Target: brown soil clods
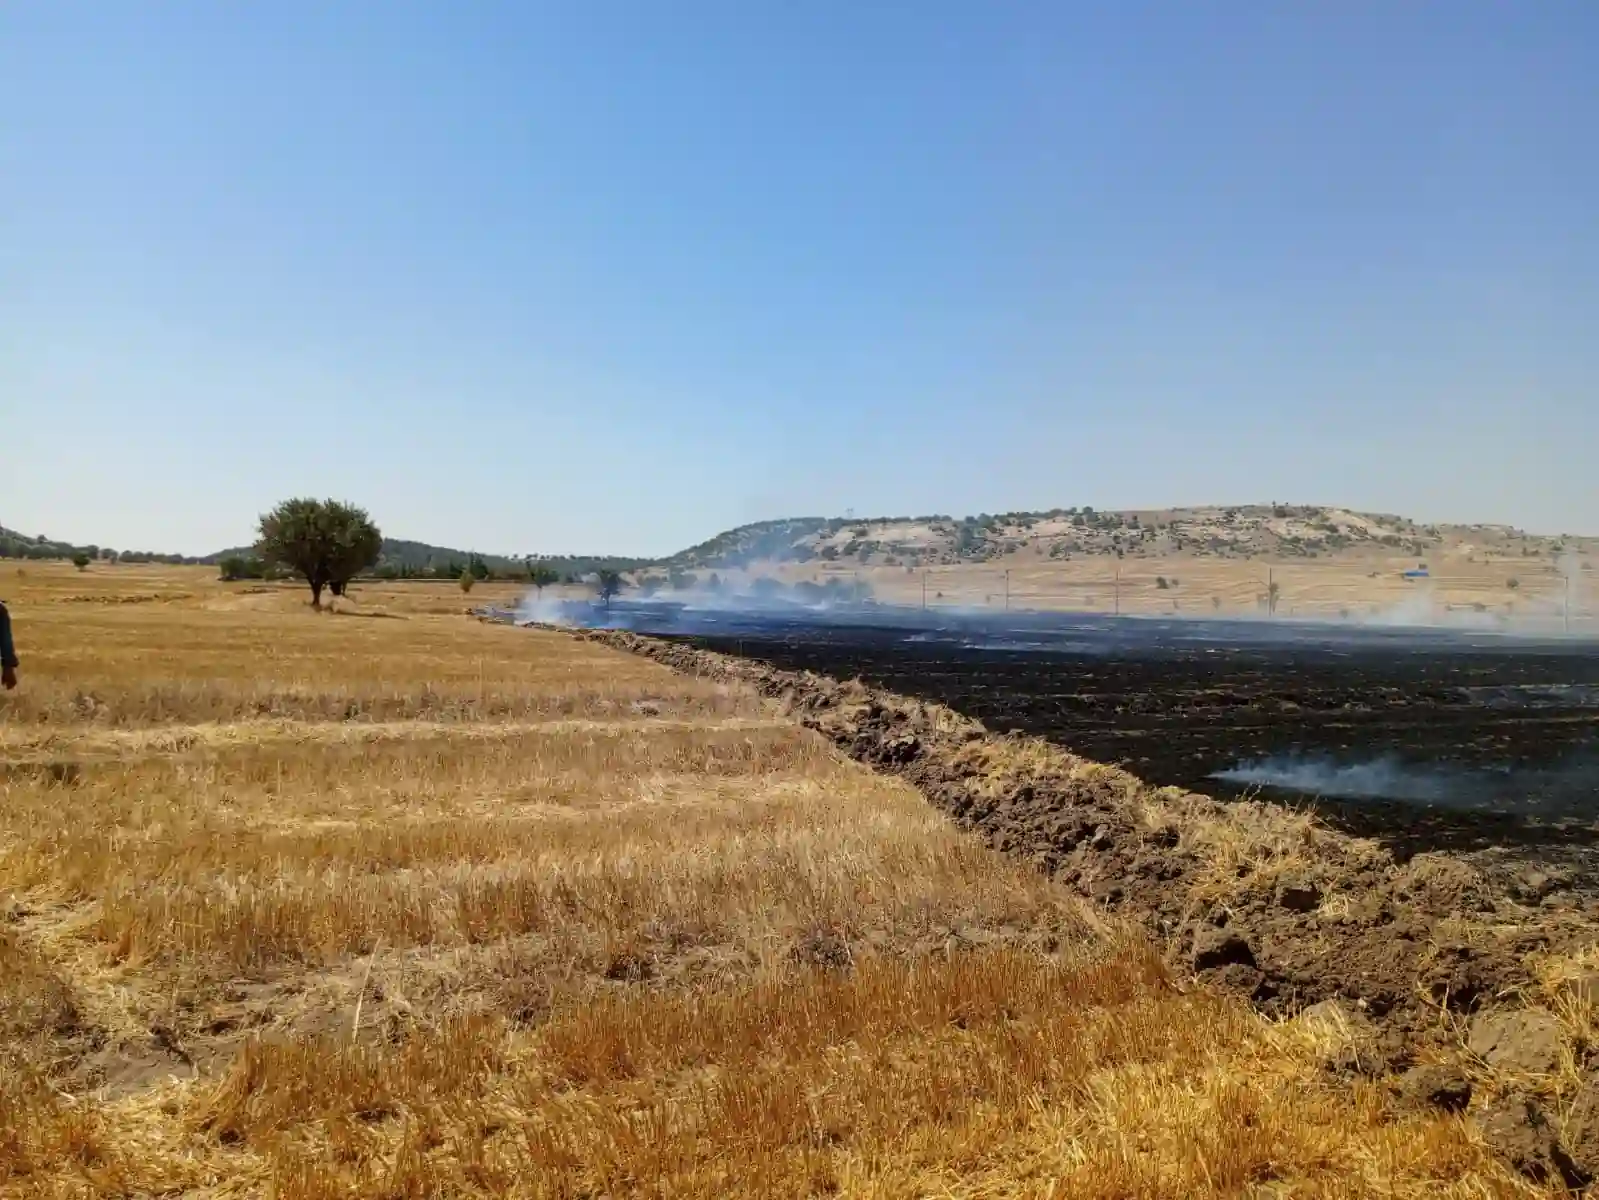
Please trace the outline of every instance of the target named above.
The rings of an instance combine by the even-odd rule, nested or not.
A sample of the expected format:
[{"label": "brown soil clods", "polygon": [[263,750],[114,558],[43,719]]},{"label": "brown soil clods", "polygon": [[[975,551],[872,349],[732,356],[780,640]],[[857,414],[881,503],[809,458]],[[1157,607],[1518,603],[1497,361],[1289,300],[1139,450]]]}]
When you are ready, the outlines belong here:
[{"label": "brown soil clods", "polygon": [[1483,1136],[1487,1144],[1525,1175],[1538,1182],[1559,1182],[1573,1188],[1583,1188],[1590,1180],[1562,1145],[1559,1131],[1537,1100],[1523,1094],[1514,1094],[1497,1103],[1486,1112],[1481,1123]]},{"label": "brown soil clods", "polygon": [[1441,1109],[1450,1112],[1459,1112],[1466,1109],[1472,1097],[1472,1084],[1463,1070],[1458,1065],[1438,1063],[1413,1067],[1401,1076],[1399,1086],[1401,1097],[1416,1107]]},{"label": "brown soil clods", "polygon": [[1561,1049],[1562,1025],[1552,1013],[1536,1009],[1483,1014],[1473,1021],[1468,1041],[1469,1049],[1490,1066],[1503,1071],[1529,1075],[1551,1075],[1557,1070]]},{"label": "brown soil clods", "polygon": [[[1545,881],[1528,880],[1514,895],[1495,888],[1475,867],[1442,854],[1418,854],[1403,863],[1377,844],[1327,828],[1309,816],[1256,802],[1223,803],[1178,789],[1154,789],[1126,772],[1082,759],[1040,739],[995,735],[947,708],[824,676],[795,672],[624,632],[592,631],[579,635],[648,656],[688,673],[742,682],[786,703],[803,721],[862,762],[906,778],[955,821],[1000,851],[1028,860],[1111,910],[1143,925],[1204,983],[1245,995],[1268,1015],[1283,1016],[1332,1000],[1377,1027],[1331,1065],[1371,1075],[1408,1072],[1398,1085],[1402,1097],[1451,1112],[1466,1108],[1472,1085],[1455,1067],[1415,1066],[1418,1058],[1442,1059],[1460,1050],[1451,1029],[1470,1021],[1470,1049],[1493,1071],[1546,1078],[1556,1067],[1562,1035],[1559,1019],[1543,1009],[1516,1011],[1508,1002],[1535,991],[1527,956],[1592,943],[1594,923],[1579,907],[1540,907]],[[1537,1099],[1517,1093],[1482,1112],[1483,1135],[1532,1177],[1573,1182],[1589,1176]],[[1582,1133],[1581,1157],[1599,1156],[1599,1092],[1593,1093],[1591,1135]]]}]

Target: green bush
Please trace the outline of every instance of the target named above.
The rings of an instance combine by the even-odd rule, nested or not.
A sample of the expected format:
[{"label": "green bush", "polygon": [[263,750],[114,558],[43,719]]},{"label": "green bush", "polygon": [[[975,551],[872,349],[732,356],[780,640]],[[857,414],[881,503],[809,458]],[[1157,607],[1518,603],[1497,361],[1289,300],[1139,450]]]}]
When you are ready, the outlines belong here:
[{"label": "green bush", "polygon": [[218,562],[219,577],[224,583],[250,579],[263,579],[266,575],[266,565],[258,558],[252,556],[236,555],[226,555]]}]

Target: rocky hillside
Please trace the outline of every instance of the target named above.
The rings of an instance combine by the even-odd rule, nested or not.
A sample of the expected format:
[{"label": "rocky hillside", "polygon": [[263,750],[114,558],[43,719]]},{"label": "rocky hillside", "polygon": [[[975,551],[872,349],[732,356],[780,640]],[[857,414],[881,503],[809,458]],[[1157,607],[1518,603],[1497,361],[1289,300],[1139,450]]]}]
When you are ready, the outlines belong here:
[{"label": "rocky hillside", "polygon": [[1097,511],[1090,507],[954,517],[944,515],[871,519],[799,518],[744,525],[671,557],[663,565],[679,569],[743,567],[757,563],[828,561],[855,565],[928,566],[1020,559],[1069,560],[1078,557],[1156,558],[1177,555],[1222,558],[1323,558],[1373,553],[1411,556],[1424,563],[1429,556],[1464,557],[1479,560],[1548,557],[1596,540],[1531,535],[1506,526],[1424,525],[1403,517],[1318,506],[1248,505],[1149,510]]}]

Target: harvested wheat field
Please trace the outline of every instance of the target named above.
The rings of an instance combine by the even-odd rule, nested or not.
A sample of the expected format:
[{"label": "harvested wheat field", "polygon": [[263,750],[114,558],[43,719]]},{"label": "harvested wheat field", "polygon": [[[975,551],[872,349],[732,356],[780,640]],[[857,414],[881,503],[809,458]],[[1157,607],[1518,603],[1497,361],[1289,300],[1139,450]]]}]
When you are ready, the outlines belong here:
[{"label": "harvested wheat field", "polygon": [[906,783],[871,773],[737,683],[694,679],[595,643],[472,622],[459,591],[432,584],[363,589],[346,611],[314,614],[295,589],[217,584],[202,570],[29,567],[0,576],[18,634],[23,686],[0,701],[0,1194],[19,1196],[881,1196],[1542,1195],[1490,1157],[1460,1117],[1403,1110],[1378,1083],[1341,1082],[1323,1066],[1348,1037],[1339,1022],[1309,1015],[1278,1023],[1173,975],[1156,948],[1042,876],[960,832]]}]

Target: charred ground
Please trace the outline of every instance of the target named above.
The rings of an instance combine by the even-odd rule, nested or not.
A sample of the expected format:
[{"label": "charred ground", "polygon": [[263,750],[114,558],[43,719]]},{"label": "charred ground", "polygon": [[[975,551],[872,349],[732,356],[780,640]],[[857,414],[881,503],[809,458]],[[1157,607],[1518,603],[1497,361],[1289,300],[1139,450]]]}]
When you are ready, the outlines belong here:
[{"label": "charred ground", "polygon": [[[1578,889],[1596,883],[1599,840],[1599,647],[1578,643],[1521,643],[1504,639],[1397,635],[1335,644],[1254,634],[1234,644],[1127,634],[1143,623],[1099,621],[1055,646],[1035,640],[1025,648],[1005,648],[997,636],[937,636],[884,626],[834,624],[679,635],[681,641],[791,669],[850,679],[948,706],[993,730],[1042,736],[1087,759],[1121,766],[1151,784],[1201,791],[1225,800],[1251,794],[1305,807],[1346,832],[1379,838],[1401,859],[1427,851],[1464,852],[1494,871],[1565,868]],[[1324,795],[1305,789],[1271,784],[1271,771],[1226,778],[1232,768],[1264,763],[1316,766],[1325,774],[1378,763],[1400,794],[1383,795],[1383,779],[1365,780],[1368,796]]]}]

